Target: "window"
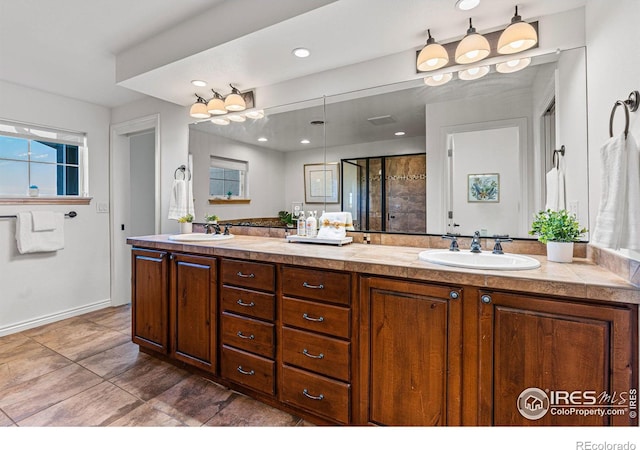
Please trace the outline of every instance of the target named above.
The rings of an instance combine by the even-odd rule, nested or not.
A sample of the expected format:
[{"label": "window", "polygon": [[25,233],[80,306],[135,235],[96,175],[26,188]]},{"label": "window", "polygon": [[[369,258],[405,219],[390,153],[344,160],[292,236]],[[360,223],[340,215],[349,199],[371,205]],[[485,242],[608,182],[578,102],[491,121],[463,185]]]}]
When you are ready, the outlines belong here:
[{"label": "window", "polygon": [[236,160],[212,156],[209,171],[209,190],[210,196],[217,197],[227,197],[231,192],[231,196],[242,198],[247,196],[246,182],[248,165],[246,161]]},{"label": "window", "polygon": [[0,121],[0,197],[27,196],[29,187],[33,185],[38,187],[40,195],[48,197],[61,196],[87,196],[86,161],[86,134],[51,129],[14,122]]}]

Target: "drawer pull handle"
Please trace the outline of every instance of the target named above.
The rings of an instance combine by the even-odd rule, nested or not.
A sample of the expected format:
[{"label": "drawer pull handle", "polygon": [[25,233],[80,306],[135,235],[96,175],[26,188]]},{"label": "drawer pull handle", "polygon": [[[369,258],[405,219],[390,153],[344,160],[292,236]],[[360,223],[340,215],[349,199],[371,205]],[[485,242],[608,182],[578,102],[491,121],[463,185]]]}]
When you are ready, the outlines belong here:
[{"label": "drawer pull handle", "polygon": [[245,335],[241,332],[243,331],[238,331],[237,334],[237,336],[243,339],[247,339],[251,340],[255,339],[255,336],[252,334],[248,336]]},{"label": "drawer pull handle", "polygon": [[312,285],[306,282],[303,282],[303,287],[313,289],[324,289],[324,285],[322,284],[316,285]]},{"label": "drawer pull handle", "polygon": [[246,375],[251,376],[255,374],[255,372],[254,370],[246,371],[242,369],[242,366],[238,366],[237,369],[238,372],[244,375]]},{"label": "drawer pull handle", "polygon": [[324,321],[324,317],[320,316],[319,318],[310,317],[307,313],[303,313],[303,318],[309,321],[316,322],[322,322]]},{"label": "drawer pull handle", "polygon": [[256,276],[252,273],[248,274],[245,274],[240,271],[238,271],[237,274],[237,276],[244,278],[253,278]]},{"label": "drawer pull handle", "polygon": [[302,392],[303,395],[308,398],[314,400],[323,400],[325,395],[321,394],[318,396],[314,396],[310,394],[309,394],[307,389],[304,389]]},{"label": "drawer pull handle", "polygon": [[237,302],[238,305],[245,307],[251,307],[255,306],[255,304],[252,300],[250,303],[245,303],[241,300],[243,299],[238,299]]},{"label": "drawer pull handle", "polygon": [[318,359],[322,359],[324,358],[324,354],[322,353],[321,353],[318,355],[314,355],[309,353],[307,349],[303,349],[303,351],[302,353],[306,356],[310,358]]}]

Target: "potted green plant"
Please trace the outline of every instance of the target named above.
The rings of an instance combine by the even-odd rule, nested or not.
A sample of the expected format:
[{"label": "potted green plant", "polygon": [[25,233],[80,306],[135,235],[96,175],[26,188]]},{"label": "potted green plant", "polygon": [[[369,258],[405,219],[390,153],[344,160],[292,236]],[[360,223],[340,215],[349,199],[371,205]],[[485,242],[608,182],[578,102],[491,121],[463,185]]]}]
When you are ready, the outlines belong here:
[{"label": "potted green plant", "polygon": [[211,215],[205,215],[204,220],[208,223],[216,224],[218,222],[219,218],[218,216],[214,214],[209,214]]},{"label": "potted green plant", "polygon": [[287,211],[279,211],[278,216],[280,220],[283,224],[289,228],[293,228],[293,219],[292,214]]},{"label": "potted green plant", "polygon": [[581,227],[575,215],[565,210],[556,211],[548,209],[547,210],[538,212],[535,216],[529,232],[530,235],[537,235],[539,241],[547,245],[547,260],[557,262],[572,262],[574,242],[578,241],[581,236],[588,231],[586,228]]},{"label": "potted green plant", "polygon": [[181,234],[187,234],[192,232],[192,223],[194,218],[192,214],[188,214],[184,216],[183,216],[178,219],[178,221],[180,225],[180,230]]},{"label": "potted green plant", "polygon": [[227,199],[231,200],[229,199],[231,199],[233,194],[232,191],[228,191],[227,194]]}]

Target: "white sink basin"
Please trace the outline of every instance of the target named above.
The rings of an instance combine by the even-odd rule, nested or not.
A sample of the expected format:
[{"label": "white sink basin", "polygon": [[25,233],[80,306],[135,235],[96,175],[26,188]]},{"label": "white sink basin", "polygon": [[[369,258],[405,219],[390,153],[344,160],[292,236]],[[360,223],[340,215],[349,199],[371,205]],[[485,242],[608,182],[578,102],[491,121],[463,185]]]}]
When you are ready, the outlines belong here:
[{"label": "white sink basin", "polygon": [[169,240],[187,242],[202,242],[219,241],[231,239],[235,236],[231,234],[227,235],[219,234],[191,233],[188,234],[184,234],[172,235],[168,237]]},{"label": "white sink basin", "polygon": [[468,250],[464,251],[454,252],[446,250],[428,250],[422,252],[418,255],[419,259],[428,262],[444,265],[465,268],[499,270],[523,270],[534,269],[540,267],[540,262],[533,258],[527,256],[507,253],[499,255],[490,252],[472,253]]}]

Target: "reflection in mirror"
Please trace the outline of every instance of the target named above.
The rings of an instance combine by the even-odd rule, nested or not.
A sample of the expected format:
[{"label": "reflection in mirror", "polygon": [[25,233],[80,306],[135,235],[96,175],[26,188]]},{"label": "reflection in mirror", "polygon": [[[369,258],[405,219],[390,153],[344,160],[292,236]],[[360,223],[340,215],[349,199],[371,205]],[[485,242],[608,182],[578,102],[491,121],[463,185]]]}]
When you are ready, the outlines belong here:
[{"label": "reflection in mirror", "polygon": [[[351,211],[359,230],[413,233],[441,234],[449,232],[470,236],[476,229],[488,235],[507,234],[513,237],[530,238],[528,230],[534,213],[545,208],[547,192],[545,177],[553,166],[553,150],[565,146],[565,156],[556,161],[565,174],[565,207],[577,214],[580,223],[588,224],[588,205],[586,105],[586,64],[584,47],[532,58],[530,66],[515,73],[492,73],[475,81],[454,80],[442,86],[426,86],[421,79],[327,97],[308,102],[265,111],[267,121],[252,121],[216,128],[205,122],[191,126],[190,151],[194,154],[195,168],[204,172],[194,174],[197,217],[211,210],[224,219],[273,217],[281,208],[291,212],[293,202],[304,202],[304,164],[340,163],[341,189],[339,204],[302,205],[303,210]],[[248,161],[248,189],[252,203],[240,206],[208,205],[207,172],[212,155]],[[302,135],[315,130],[325,134],[322,145],[299,145]],[[419,170],[412,159],[417,155],[422,158]],[[309,125],[313,120],[326,122],[323,127]],[[256,140],[262,134],[270,140],[262,144]],[[258,193],[269,198],[255,201]]]}]

